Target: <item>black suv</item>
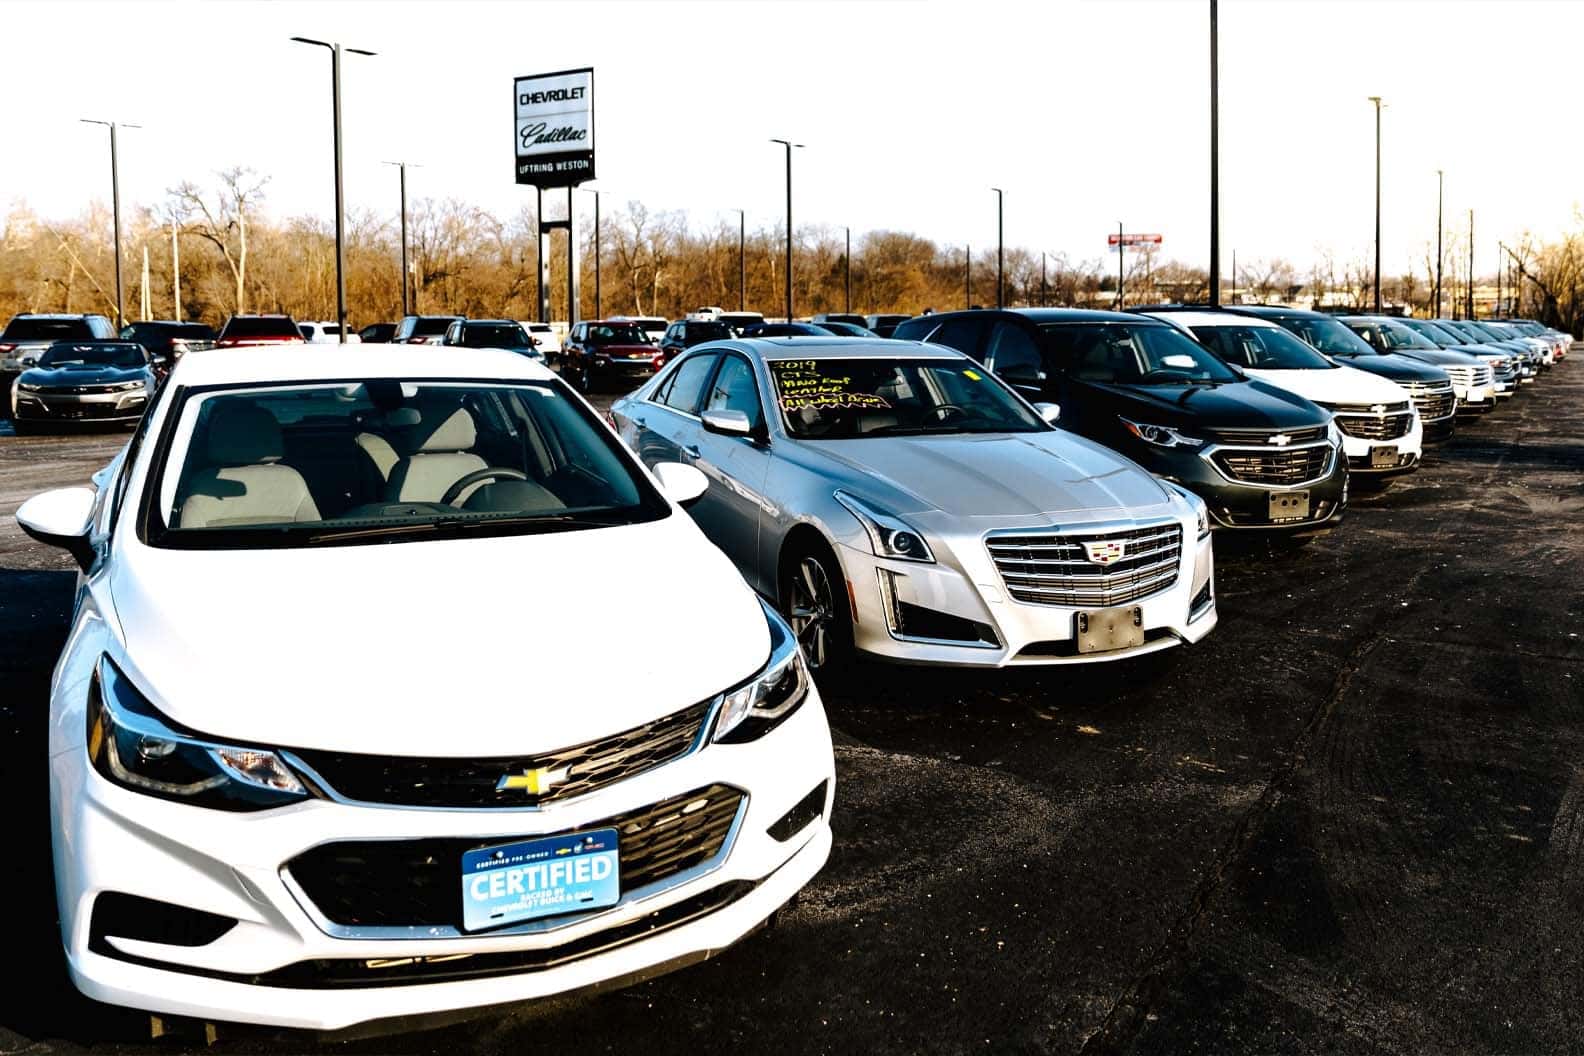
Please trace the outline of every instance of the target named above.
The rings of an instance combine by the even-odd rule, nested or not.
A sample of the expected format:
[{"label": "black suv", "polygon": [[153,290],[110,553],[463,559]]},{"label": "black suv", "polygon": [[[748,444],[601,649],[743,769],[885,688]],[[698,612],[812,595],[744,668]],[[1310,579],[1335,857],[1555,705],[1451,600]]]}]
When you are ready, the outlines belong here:
[{"label": "black suv", "polygon": [[201,351],[213,348],[217,338],[216,332],[205,324],[197,322],[179,322],[171,320],[135,321],[121,329],[120,339],[141,344],[157,361],[162,358],[172,364],[189,351]]},{"label": "black suv", "polygon": [[1450,439],[1455,430],[1457,402],[1450,376],[1440,367],[1402,355],[1381,352],[1332,315],[1281,306],[1252,306],[1223,306],[1216,310],[1231,314],[1247,315],[1276,323],[1299,337],[1327,357],[1351,367],[1384,377],[1398,384],[1410,393],[1421,420],[1424,442],[1433,443]]},{"label": "black suv", "polygon": [[867,328],[879,336],[888,338],[892,336],[897,326],[912,317],[903,314],[879,313],[865,316]]},{"label": "black suv", "polygon": [[391,343],[429,344],[440,345],[448,329],[453,322],[462,321],[463,317],[454,315],[432,316],[409,315],[403,317],[398,323],[390,339]]},{"label": "black suv", "polygon": [[1061,427],[1119,451],[1152,472],[1200,494],[1219,527],[1307,532],[1336,525],[1346,508],[1348,472],[1329,413],[1301,397],[1247,377],[1165,322],[1123,313],[1069,309],[965,310],[918,317],[898,326],[893,338],[929,341],[956,349],[982,362],[1031,399],[1057,403]]},{"label": "black suv", "polygon": [[658,346],[667,363],[681,352],[704,342],[730,339],[736,336],[734,331],[727,323],[716,320],[683,320],[670,323]]}]

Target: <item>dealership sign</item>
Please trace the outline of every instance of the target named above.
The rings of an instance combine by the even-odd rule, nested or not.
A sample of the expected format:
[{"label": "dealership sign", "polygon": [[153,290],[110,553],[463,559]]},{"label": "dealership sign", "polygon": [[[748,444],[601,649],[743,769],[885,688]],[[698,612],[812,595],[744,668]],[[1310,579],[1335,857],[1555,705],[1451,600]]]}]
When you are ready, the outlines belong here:
[{"label": "dealership sign", "polygon": [[1108,247],[1114,252],[1120,247],[1150,245],[1160,245],[1163,241],[1162,235],[1158,233],[1112,233],[1107,236]]},{"label": "dealership sign", "polygon": [[595,178],[593,69],[586,68],[514,79],[515,150],[515,183],[543,188],[570,186]]}]

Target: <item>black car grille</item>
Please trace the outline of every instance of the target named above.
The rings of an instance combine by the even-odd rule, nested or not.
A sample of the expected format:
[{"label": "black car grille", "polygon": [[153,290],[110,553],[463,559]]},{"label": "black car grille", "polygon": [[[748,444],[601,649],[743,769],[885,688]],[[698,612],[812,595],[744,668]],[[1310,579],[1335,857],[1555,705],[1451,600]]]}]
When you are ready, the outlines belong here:
[{"label": "black car grille", "polygon": [[[511,836],[483,838],[433,838],[406,840],[332,842],[313,848],[286,863],[288,872],[323,917],[335,924],[351,927],[425,927],[448,926],[461,930],[462,902],[459,884],[462,858],[465,851],[515,842]],[[716,784],[646,807],[561,831],[618,830],[620,885],[624,895],[707,862],[720,853],[746,793],[732,787]]]},{"label": "black car grille", "polygon": [[[1123,604],[1171,587],[1177,580],[1181,549],[1182,526],[1171,524],[1082,535],[1023,533],[991,536],[986,545],[1010,596],[1024,603],[1078,606],[1109,606]],[[1089,560],[1084,544],[1122,544],[1122,556],[1105,565]]]},{"label": "black car grille", "polygon": [[[639,727],[580,745],[532,756],[474,758],[385,756],[305,750],[295,752],[320,783],[347,799],[361,802],[409,806],[465,808],[519,808],[572,798],[627,779],[686,754],[694,744],[711,706],[707,701]],[[567,772],[564,780],[538,795],[519,789],[497,789],[503,778],[537,769]]]},{"label": "black car grille", "polygon": [[1291,486],[1319,479],[1327,472],[1331,456],[1331,446],[1326,444],[1294,449],[1288,448],[1265,451],[1237,450],[1221,450],[1212,456],[1220,470],[1231,480],[1258,485]]},{"label": "black car grille", "polygon": [[[1390,405],[1374,405],[1370,407],[1338,406],[1335,419],[1338,428],[1345,434],[1356,438],[1380,441],[1396,439],[1407,435],[1412,429],[1414,414],[1408,402]],[[1378,413],[1372,407],[1383,407]]]},{"label": "black car grille", "polygon": [[1427,422],[1440,420],[1454,414],[1456,407],[1456,398],[1450,382],[1421,383],[1410,382],[1402,384],[1412,397],[1414,405],[1418,411],[1422,420]]},{"label": "black car grille", "polygon": [[1271,436],[1282,435],[1289,437],[1288,444],[1299,444],[1324,439],[1326,435],[1326,427],[1320,426],[1285,430],[1265,428],[1257,429],[1212,429],[1206,433],[1213,441],[1226,444],[1269,444]]}]

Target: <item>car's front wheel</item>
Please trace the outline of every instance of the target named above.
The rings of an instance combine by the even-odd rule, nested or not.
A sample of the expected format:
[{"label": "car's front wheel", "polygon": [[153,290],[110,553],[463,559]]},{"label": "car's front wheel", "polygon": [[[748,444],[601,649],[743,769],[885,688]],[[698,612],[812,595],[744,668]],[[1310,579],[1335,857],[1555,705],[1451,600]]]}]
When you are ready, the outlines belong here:
[{"label": "car's front wheel", "polygon": [[782,608],[802,648],[806,662],[814,671],[829,671],[837,669],[850,658],[852,651],[851,619],[839,566],[827,548],[805,545],[793,554],[783,565],[781,588]]}]

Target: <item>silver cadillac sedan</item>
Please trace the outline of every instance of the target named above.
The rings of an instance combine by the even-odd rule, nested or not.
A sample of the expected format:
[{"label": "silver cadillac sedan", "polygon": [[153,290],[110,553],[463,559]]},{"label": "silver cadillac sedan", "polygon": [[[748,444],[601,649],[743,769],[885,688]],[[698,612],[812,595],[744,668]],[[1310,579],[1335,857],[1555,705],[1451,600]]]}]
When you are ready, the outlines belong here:
[{"label": "silver cadillac sedan", "polygon": [[1217,624],[1210,535],[1203,501],[1105,448],[1057,428],[1058,406],[1029,404],[971,359],[953,350],[918,342],[804,337],[722,341],[697,346],[612,407],[611,416],[624,441],[650,466],[669,461],[689,462],[707,475],[711,485],[690,512],[708,536],[732,558],[749,583],[786,612],[813,667],[831,666],[857,652],[900,662],[988,667],[1089,662],[1142,655],[1201,639]]}]

